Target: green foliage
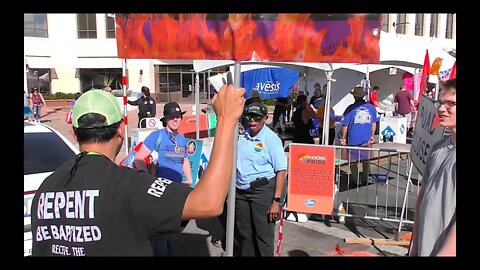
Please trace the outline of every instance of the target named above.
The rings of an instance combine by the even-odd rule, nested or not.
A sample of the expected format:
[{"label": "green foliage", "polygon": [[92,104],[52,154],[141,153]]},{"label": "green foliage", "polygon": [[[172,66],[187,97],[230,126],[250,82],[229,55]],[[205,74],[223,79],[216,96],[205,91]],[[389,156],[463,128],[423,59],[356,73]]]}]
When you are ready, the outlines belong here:
[{"label": "green foliage", "polygon": [[76,93],[70,93],[56,92],[55,94],[45,95],[44,94],[44,99],[47,100],[52,100],[69,99],[73,99],[75,94]]}]

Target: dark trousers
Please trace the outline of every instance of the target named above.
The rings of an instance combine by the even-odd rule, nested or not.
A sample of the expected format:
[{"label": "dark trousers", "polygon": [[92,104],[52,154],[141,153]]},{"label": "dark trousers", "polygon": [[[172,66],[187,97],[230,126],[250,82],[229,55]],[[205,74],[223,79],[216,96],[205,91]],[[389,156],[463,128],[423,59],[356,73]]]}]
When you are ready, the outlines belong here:
[{"label": "dark trousers", "polygon": [[272,178],[267,185],[254,189],[250,188],[246,190],[236,190],[235,211],[235,216],[234,249],[233,256],[274,256],[275,223],[269,221],[267,213],[271,206],[275,190],[275,178]]},{"label": "dark trousers", "polygon": [[[335,140],[336,133],[335,132],[335,128],[330,128],[329,131],[329,136],[328,145],[333,145]],[[320,138],[319,143],[320,145],[322,141],[321,138],[323,134],[323,128],[319,128],[319,132]]]}]

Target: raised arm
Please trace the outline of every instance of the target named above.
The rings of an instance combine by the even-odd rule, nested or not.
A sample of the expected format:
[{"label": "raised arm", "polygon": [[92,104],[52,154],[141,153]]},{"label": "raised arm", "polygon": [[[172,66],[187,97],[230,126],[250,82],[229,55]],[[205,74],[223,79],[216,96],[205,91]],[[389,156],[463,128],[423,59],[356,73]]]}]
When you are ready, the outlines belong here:
[{"label": "raised arm", "polygon": [[183,209],[182,219],[205,218],[221,215],[231,179],[233,165],[233,150],[234,130],[243,111],[244,105],[244,101],[243,96],[245,92],[244,88],[237,89],[232,85],[224,85],[214,97],[212,101],[217,118],[217,123],[215,139],[208,167],[207,168],[195,188],[188,196]]}]

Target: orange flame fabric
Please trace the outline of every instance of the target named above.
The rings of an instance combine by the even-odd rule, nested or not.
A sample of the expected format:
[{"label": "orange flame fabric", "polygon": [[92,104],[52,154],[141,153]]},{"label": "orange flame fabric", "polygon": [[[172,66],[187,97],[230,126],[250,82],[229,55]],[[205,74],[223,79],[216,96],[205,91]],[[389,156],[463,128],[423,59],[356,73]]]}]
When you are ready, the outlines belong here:
[{"label": "orange flame fabric", "polygon": [[119,58],[176,59],[201,59],[246,61],[313,62],[379,63],[380,50],[379,46],[381,14],[116,14],[117,48]]}]

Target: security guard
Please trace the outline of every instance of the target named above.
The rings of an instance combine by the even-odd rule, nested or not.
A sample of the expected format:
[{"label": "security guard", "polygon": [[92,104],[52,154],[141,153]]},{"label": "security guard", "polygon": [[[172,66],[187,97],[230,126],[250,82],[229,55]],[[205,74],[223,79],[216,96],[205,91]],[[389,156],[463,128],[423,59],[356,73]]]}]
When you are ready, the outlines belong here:
[{"label": "security guard", "polygon": [[274,242],[275,222],[280,216],[287,166],[287,162],[281,140],[265,123],[268,117],[267,108],[261,103],[253,103],[244,108],[244,116],[248,122],[249,126],[243,133],[239,135],[236,181],[234,256],[274,256]]},{"label": "security guard", "polygon": [[128,104],[139,107],[138,116],[139,120],[138,121],[138,127],[145,128],[146,126],[146,121],[140,121],[144,118],[153,117],[155,117],[156,113],[156,103],[154,99],[150,96],[150,91],[148,87],[144,86],[141,87],[142,96],[138,99],[134,101],[128,101]]}]

